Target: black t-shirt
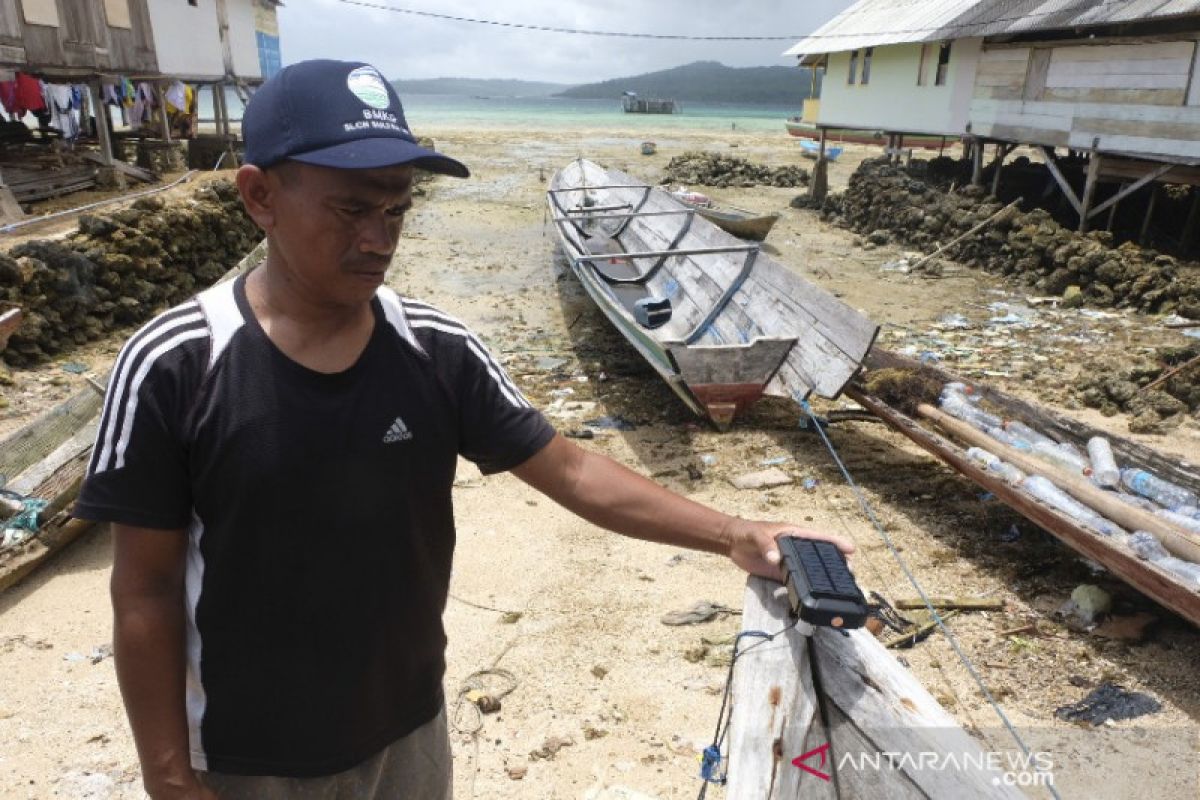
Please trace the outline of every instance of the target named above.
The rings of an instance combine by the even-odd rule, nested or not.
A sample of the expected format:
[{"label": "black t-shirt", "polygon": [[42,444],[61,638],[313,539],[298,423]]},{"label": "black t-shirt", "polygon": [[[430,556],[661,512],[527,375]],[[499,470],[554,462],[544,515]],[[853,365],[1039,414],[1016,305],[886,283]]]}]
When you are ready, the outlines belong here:
[{"label": "black t-shirt", "polygon": [[442,624],[455,537],[450,490],[459,453],[489,473],[515,468],[547,444],[554,434],[476,337],[454,318],[382,288],[372,302],[377,323],[357,363],[336,375],[314,372],[289,359],[271,343],[249,308],[241,278],[212,289],[155,319],[131,338],[116,362],[89,472],[74,513],[80,518],[189,532],[186,572],[187,640],[187,706],[194,768],[228,773],[292,776],[325,775],[348,769],[434,717],[442,706],[445,636]]}]

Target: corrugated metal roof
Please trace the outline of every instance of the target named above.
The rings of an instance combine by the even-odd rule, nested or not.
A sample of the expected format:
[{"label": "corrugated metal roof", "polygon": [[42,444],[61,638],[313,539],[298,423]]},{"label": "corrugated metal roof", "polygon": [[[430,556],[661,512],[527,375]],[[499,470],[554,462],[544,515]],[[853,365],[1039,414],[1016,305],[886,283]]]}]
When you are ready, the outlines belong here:
[{"label": "corrugated metal roof", "polygon": [[946,0],[935,2],[928,0],[861,0],[784,53],[799,56],[835,52],[892,44],[934,41],[1103,25],[1200,14],[1200,0]]}]

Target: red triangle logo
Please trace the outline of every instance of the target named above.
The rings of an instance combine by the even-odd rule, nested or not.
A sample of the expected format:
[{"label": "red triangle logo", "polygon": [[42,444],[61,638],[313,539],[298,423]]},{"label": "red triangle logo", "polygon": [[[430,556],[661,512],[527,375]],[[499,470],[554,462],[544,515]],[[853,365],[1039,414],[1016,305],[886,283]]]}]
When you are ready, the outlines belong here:
[{"label": "red triangle logo", "polygon": [[826,766],[828,753],[831,744],[827,743],[819,747],[811,750],[792,760],[791,764],[827,782],[831,781],[831,776],[803,762],[819,755],[819,762],[817,766],[823,768]]}]

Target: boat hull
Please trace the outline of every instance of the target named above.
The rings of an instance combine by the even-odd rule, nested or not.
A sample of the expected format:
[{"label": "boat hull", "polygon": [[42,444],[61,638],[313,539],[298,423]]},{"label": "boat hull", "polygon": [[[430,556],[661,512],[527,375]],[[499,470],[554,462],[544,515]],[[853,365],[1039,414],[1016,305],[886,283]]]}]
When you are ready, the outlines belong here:
[{"label": "boat hull", "polygon": [[554,175],[548,193],[549,208],[573,271],[590,298],[693,412],[723,428],[766,392],[804,398],[813,391],[833,398],[858,369],[878,330],[871,321],[760,252],[758,245],[745,243],[720,230],[676,198],[626,175],[580,159]]}]

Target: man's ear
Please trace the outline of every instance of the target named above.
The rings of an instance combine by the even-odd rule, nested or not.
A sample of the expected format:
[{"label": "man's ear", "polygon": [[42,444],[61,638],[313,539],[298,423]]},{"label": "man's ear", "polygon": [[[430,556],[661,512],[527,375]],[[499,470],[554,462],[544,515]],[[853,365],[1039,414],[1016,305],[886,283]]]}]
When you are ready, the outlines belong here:
[{"label": "man's ear", "polygon": [[270,233],[275,224],[276,204],[279,187],[279,181],[257,166],[243,165],[236,174],[236,182],[245,209],[254,222],[266,233]]}]

